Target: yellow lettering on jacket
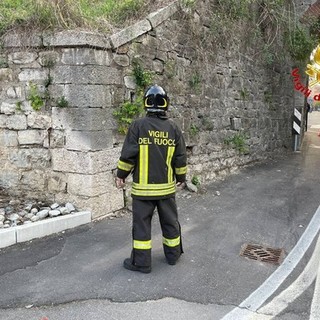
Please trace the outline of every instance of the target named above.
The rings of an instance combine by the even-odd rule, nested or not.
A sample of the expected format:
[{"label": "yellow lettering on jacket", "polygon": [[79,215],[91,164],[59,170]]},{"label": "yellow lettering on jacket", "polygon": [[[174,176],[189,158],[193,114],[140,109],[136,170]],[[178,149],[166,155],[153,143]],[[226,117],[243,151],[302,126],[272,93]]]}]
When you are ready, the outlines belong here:
[{"label": "yellow lettering on jacket", "polygon": [[141,145],[145,145],[152,144],[152,143],[149,138],[145,137],[140,137],[138,141],[139,144]]},{"label": "yellow lettering on jacket", "polygon": [[168,132],[160,131],[148,130],[149,135],[150,137],[163,138],[168,138]]},{"label": "yellow lettering on jacket", "polygon": [[158,145],[171,146],[175,146],[175,139],[171,139],[159,138],[154,138],[154,144]]}]

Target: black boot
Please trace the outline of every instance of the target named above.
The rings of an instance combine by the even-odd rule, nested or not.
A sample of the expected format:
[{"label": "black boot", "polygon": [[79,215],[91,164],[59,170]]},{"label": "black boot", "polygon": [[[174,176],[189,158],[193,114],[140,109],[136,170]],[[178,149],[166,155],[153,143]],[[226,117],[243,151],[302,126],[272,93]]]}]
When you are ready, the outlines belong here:
[{"label": "black boot", "polygon": [[167,263],[170,265],[176,265],[176,260],[168,260],[167,258]]},{"label": "black boot", "polygon": [[151,266],[137,266],[132,264],[131,258],[126,258],[128,259],[125,259],[123,264],[124,268],[125,268],[132,271],[138,271],[144,273],[150,273],[151,271]]}]

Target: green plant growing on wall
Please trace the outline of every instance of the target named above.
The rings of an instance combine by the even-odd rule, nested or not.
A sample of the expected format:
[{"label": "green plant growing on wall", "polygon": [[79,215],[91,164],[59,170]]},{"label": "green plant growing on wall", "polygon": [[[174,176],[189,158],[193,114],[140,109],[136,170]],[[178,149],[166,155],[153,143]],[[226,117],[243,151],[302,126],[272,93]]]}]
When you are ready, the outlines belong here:
[{"label": "green plant growing on wall", "polygon": [[198,128],[195,124],[191,124],[189,131],[192,137],[193,136],[194,136],[198,134],[200,130],[199,127]]},{"label": "green plant growing on wall", "polygon": [[236,20],[245,19],[249,17],[251,12],[249,6],[252,2],[252,0],[218,0],[217,3],[219,10],[224,17],[225,18],[231,20]]},{"label": "green plant growing on wall", "polygon": [[244,101],[247,101],[249,97],[249,93],[247,89],[245,88],[244,88],[239,91],[240,93],[240,99]]},{"label": "green plant growing on wall", "polygon": [[134,102],[127,101],[122,104],[121,104],[119,108],[113,112],[114,117],[117,119],[118,125],[118,132],[122,134],[126,134],[131,123],[132,123],[133,119],[137,118],[144,110],[142,101],[142,97],[138,97]]},{"label": "green plant growing on wall", "polygon": [[141,65],[137,60],[134,60],[133,63],[133,75],[135,79],[136,84],[138,87],[138,89],[142,90],[146,88],[149,84],[150,85],[154,76],[154,73],[150,71],[144,69]]},{"label": "green plant growing on wall", "polygon": [[200,75],[197,73],[195,73],[191,78],[189,82],[190,87],[196,91],[197,93],[200,89],[200,85],[202,80],[201,75]]},{"label": "green plant growing on wall", "polygon": [[42,62],[43,67],[49,68],[49,69],[53,68],[56,63],[56,61],[51,57],[45,57]]},{"label": "green plant growing on wall", "polygon": [[248,153],[249,151],[249,149],[247,145],[247,139],[248,139],[247,135],[242,132],[239,132],[225,139],[224,138],[224,143],[229,146],[230,146],[235,149],[238,150],[239,153],[244,154]]},{"label": "green plant growing on wall", "polygon": [[45,104],[45,100],[40,94],[37,85],[31,82],[29,83],[30,89],[28,100],[30,101],[31,107],[34,109],[32,110],[39,111]]},{"label": "green plant growing on wall", "polygon": [[17,102],[16,103],[16,109],[18,112],[22,112],[22,103],[23,102],[19,101]]},{"label": "green plant growing on wall", "polygon": [[277,109],[275,101],[271,91],[270,90],[266,90],[265,92],[264,90],[264,101],[267,105],[268,106],[270,111],[276,111]]},{"label": "green plant growing on wall", "polygon": [[216,9],[212,14],[210,29],[212,34],[213,43],[218,47],[224,48],[229,41],[233,38],[233,34],[239,24],[244,25],[252,35],[243,41],[249,41],[252,47],[254,42],[257,51],[253,56],[262,56],[266,66],[272,67],[276,64],[283,64],[287,57],[286,53],[289,53],[294,60],[305,62],[308,60],[310,53],[316,45],[315,39],[319,39],[320,29],[320,20],[310,21],[310,35],[307,29],[300,26],[295,15],[295,9],[292,2],[284,0],[263,0],[259,1],[253,0],[217,0],[215,4]]},{"label": "green plant growing on wall", "polygon": [[138,118],[144,111],[143,102],[143,97],[144,91],[147,86],[151,85],[153,78],[154,74],[150,71],[144,69],[139,61],[135,60],[133,63],[133,71],[132,73],[136,83],[137,87],[137,94],[136,98],[132,101],[126,101],[117,108],[113,113],[113,115],[116,119],[118,123],[118,132],[122,134],[126,134],[130,125],[134,119]]},{"label": "green plant growing on wall", "polygon": [[[6,68],[8,67],[8,63],[6,59],[4,59],[6,58],[0,55],[0,68]],[[0,50],[1,52],[1,47]]]},{"label": "green plant growing on wall", "polygon": [[61,108],[65,108],[69,107],[69,103],[64,96],[61,96],[61,97],[57,99],[57,107]]},{"label": "green plant growing on wall", "polygon": [[265,92],[264,90],[264,102],[269,104],[273,102],[273,98],[272,93],[270,90],[266,90]]},{"label": "green plant growing on wall", "polygon": [[176,67],[176,62],[173,60],[168,60],[165,64],[165,71],[167,72],[165,72],[168,78],[170,79],[174,77],[176,73],[175,69]]},{"label": "green plant growing on wall", "polygon": [[291,55],[293,59],[300,62],[304,62],[308,60],[312,51],[317,44],[317,39],[314,38],[309,35],[306,30],[296,26],[294,30],[292,31],[287,31],[285,34],[285,41]]},{"label": "green plant growing on wall", "polygon": [[275,61],[276,57],[275,53],[273,52],[271,47],[269,45],[265,44],[264,45],[263,49],[262,54],[264,61],[267,66],[272,66]]},{"label": "green plant growing on wall", "polygon": [[311,18],[309,23],[309,27],[310,35],[315,38],[318,38],[319,40],[320,32],[320,17],[315,17],[317,18]]},{"label": "green plant growing on wall", "polygon": [[181,0],[181,3],[184,7],[189,8],[194,8],[196,4],[196,0]]},{"label": "green plant growing on wall", "polygon": [[211,119],[207,117],[203,117],[201,120],[201,127],[202,127],[204,131],[212,131],[214,128],[214,124]]},{"label": "green plant growing on wall", "polygon": [[290,13],[296,9],[290,9],[291,4],[284,0],[270,0],[268,1],[263,1],[259,3],[260,11],[260,15],[256,24],[262,30],[262,38],[264,42],[263,53],[267,65],[273,65],[276,61],[281,62],[284,58],[283,51],[281,47],[287,51],[295,61],[304,62],[308,60],[310,53],[316,44],[315,37],[304,28],[299,25],[295,16]]}]

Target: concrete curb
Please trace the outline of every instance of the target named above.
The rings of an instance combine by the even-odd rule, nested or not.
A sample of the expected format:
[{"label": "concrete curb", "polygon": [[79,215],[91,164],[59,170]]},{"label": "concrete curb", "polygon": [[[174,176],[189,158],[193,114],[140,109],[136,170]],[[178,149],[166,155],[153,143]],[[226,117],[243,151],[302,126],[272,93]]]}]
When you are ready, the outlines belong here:
[{"label": "concrete curb", "polygon": [[4,248],[5,247],[10,246],[16,243],[16,233],[14,229],[15,228],[9,228],[11,229],[6,229],[0,230],[0,248]]},{"label": "concrete curb", "polygon": [[40,221],[36,222],[26,225],[14,227],[8,229],[4,229],[0,230],[0,248],[7,247],[19,243],[42,237],[63,231],[69,229],[74,228],[81,225],[89,223],[92,221],[91,212],[87,211],[83,211],[53,218]]}]

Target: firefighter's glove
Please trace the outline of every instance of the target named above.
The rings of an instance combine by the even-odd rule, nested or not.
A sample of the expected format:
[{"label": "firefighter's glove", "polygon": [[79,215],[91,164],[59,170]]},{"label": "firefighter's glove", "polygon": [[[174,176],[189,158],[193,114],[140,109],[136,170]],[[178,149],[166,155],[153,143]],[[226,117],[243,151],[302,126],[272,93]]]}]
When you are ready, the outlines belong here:
[{"label": "firefighter's glove", "polygon": [[117,176],[115,180],[116,186],[118,189],[126,187],[125,186],[125,180],[118,177]]}]

